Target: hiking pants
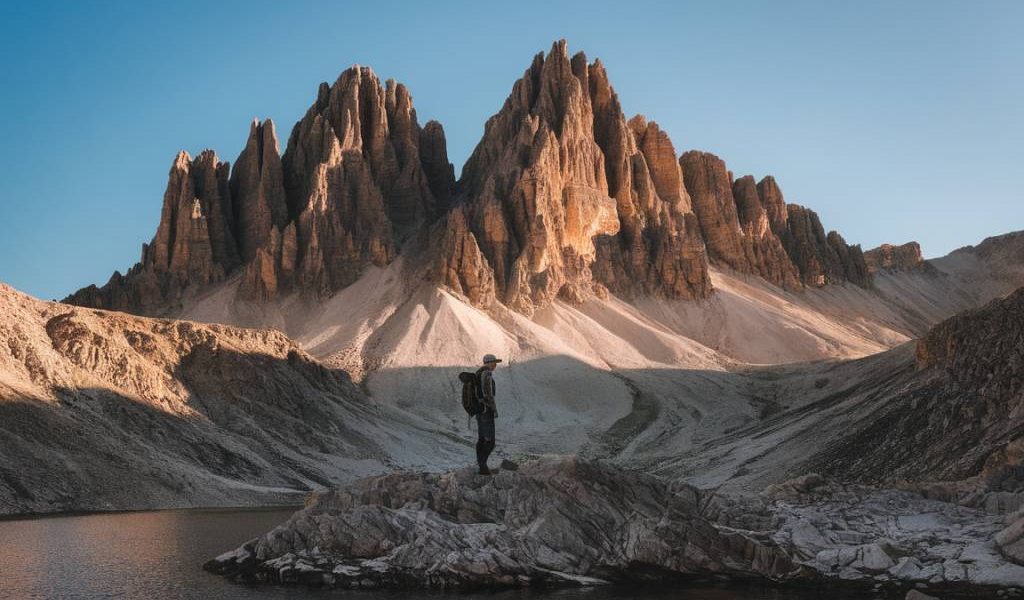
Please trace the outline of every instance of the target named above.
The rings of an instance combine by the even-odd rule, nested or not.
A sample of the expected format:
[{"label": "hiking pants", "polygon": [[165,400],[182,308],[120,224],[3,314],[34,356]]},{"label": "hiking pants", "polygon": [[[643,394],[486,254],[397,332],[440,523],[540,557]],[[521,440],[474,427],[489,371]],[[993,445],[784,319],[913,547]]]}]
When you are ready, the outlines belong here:
[{"label": "hiking pants", "polygon": [[488,458],[495,447],[495,421],[494,417],[482,414],[477,416],[478,428],[478,441],[476,447],[478,465],[482,467],[486,467]]}]

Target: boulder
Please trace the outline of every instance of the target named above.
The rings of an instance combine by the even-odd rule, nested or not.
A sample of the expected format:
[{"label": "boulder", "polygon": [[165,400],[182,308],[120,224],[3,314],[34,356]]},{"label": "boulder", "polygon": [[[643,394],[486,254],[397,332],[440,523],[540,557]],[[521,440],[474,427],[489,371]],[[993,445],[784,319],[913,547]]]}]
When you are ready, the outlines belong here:
[{"label": "boulder", "polygon": [[697,574],[763,578],[780,581],[807,576],[811,571],[796,564],[779,548],[732,530],[718,528],[700,515],[700,492],[689,486],[572,457],[546,457],[522,463],[516,471],[503,469],[491,477],[478,475],[469,469],[446,473],[398,473],[368,478],[336,490],[312,494],[305,507],[272,531],[207,563],[205,569],[245,581],[325,583],[345,587],[407,586],[434,587],[517,586],[635,580]]},{"label": "boulder", "polygon": [[1001,554],[1007,559],[1019,565],[1024,565],[1024,516],[1017,516],[1014,521],[996,535],[995,540],[996,546]]}]

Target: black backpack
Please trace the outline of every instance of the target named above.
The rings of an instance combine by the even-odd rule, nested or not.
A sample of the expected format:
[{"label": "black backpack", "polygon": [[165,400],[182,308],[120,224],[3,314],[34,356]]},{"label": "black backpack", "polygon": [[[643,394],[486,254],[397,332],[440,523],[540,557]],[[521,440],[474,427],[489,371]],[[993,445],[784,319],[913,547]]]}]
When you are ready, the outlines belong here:
[{"label": "black backpack", "polygon": [[462,406],[469,416],[475,416],[483,412],[484,406],[480,399],[481,382],[479,372],[461,372],[458,377],[462,384]]}]

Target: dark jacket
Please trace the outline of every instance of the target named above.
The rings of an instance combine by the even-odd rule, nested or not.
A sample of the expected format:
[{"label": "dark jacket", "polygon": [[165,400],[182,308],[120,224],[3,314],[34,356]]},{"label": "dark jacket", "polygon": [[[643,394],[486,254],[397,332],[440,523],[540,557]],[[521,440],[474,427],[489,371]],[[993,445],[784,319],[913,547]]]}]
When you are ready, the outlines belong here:
[{"label": "dark jacket", "polygon": [[480,377],[481,387],[481,401],[486,406],[480,417],[487,418],[493,418],[497,417],[496,403],[495,399],[496,387],[493,377],[493,373],[488,367],[482,367],[477,371]]}]

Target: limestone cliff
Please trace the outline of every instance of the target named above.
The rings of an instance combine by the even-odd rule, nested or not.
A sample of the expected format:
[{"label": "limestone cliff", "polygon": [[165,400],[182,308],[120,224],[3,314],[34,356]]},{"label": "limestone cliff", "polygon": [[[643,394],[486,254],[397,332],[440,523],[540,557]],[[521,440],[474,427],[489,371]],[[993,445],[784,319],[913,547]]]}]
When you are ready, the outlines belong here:
[{"label": "limestone cliff", "polygon": [[222,279],[240,264],[228,174],[231,166],[225,162],[220,162],[213,151],[206,150],[193,160],[185,151],[178,154],[171,166],[158,229],[151,243],[143,245],[141,261],[124,275],[115,272],[106,285],[101,288],[90,286],[78,291],[66,300],[71,303],[123,311],[159,312],[179,302],[182,296]]},{"label": "limestone cliff", "polygon": [[262,302],[295,293],[322,300],[356,281],[370,265],[387,266],[405,249],[423,269],[415,279],[443,285],[482,307],[498,302],[527,315],[559,298],[578,305],[593,294],[690,300],[707,298],[712,291],[709,265],[763,279],[789,291],[846,281],[870,287],[872,279],[859,246],[849,246],[837,232],[826,233],[814,211],[786,203],[774,178],[733,177],[722,159],[694,150],[679,157],[665,130],[640,115],[627,120],[602,62],[589,63],[582,52],[570,57],[566,42],[560,40],[545,54],[538,54],[497,113],[488,120],[483,136],[456,183],[442,126],[433,120],[421,128],[407,87],[389,80],[382,83],[369,67],[353,66],[331,84],[321,84],[314,102],[292,130],[282,155],[273,121],[253,121],[246,144],[232,168],[207,150],[194,160],[182,152],[173,163],[156,236],[144,247],[141,261],[125,274],[115,273],[105,286],[83,288],[66,299],[68,303],[154,315],[174,315],[193,297],[230,278],[237,283],[237,300]]},{"label": "limestone cliff", "polygon": [[448,161],[443,127],[434,121],[420,128],[408,89],[390,80],[383,84],[369,68],[357,66],[344,71],[333,85],[321,84],[316,101],[292,130],[284,156],[280,155],[274,122],[252,122],[248,139],[233,169],[207,150],[194,160],[180,152],[172,166],[161,217],[154,240],[143,249],[142,260],[125,275],[116,273],[104,287],[89,286],[66,298],[69,303],[149,314],[173,313],[182,300],[229,276],[240,273],[240,297],[251,300],[267,300],[296,290],[316,296],[328,295],[354,281],[368,265],[384,265],[393,260],[404,240],[424,223],[433,222],[449,207],[455,188],[453,168]]},{"label": "limestone cliff", "polygon": [[804,284],[817,287],[847,281],[864,287],[871,286],[871,277],[864,260],[863,253],[858,245],[850,247],[837,232],[831,231],[826,234],[818,216],[814,211],[796,204],[788,204],[787,230],[782,237],[787,252],[797,267]]},{"label": "limestone cliff", "polygon": [[[459,187],[468,227],[493,275],[497,299],[526,314],[558,297],[580,303],[594,288],[595,280],[616,291],[652,293],[685,298],[704,297],[710,290],[703,250],[689,206],[676,166],[671,142],[655,125],[638,120],[628,125],[601,62],[589,63],[582,52],[570,58],[565,41],[560,41],[546,55],[538,54],[499,112],[488,120],[483,138],[466,164]],[[463,270],[457,259],[448,265],[455,273]],[[453,218],[451,227],[459,228],[463,220]],[[475,271],[476,263],[465,266]]]},{"label": "limestone cliff", "polygon": [[901,245],[882,244],[878,247],[864,252],[864,258],[868,269],[872,274],[879,270],[894,271],[908,271],[926,268],[926,263],[923,257],[920,246],[917,242],[912,241]]}]

